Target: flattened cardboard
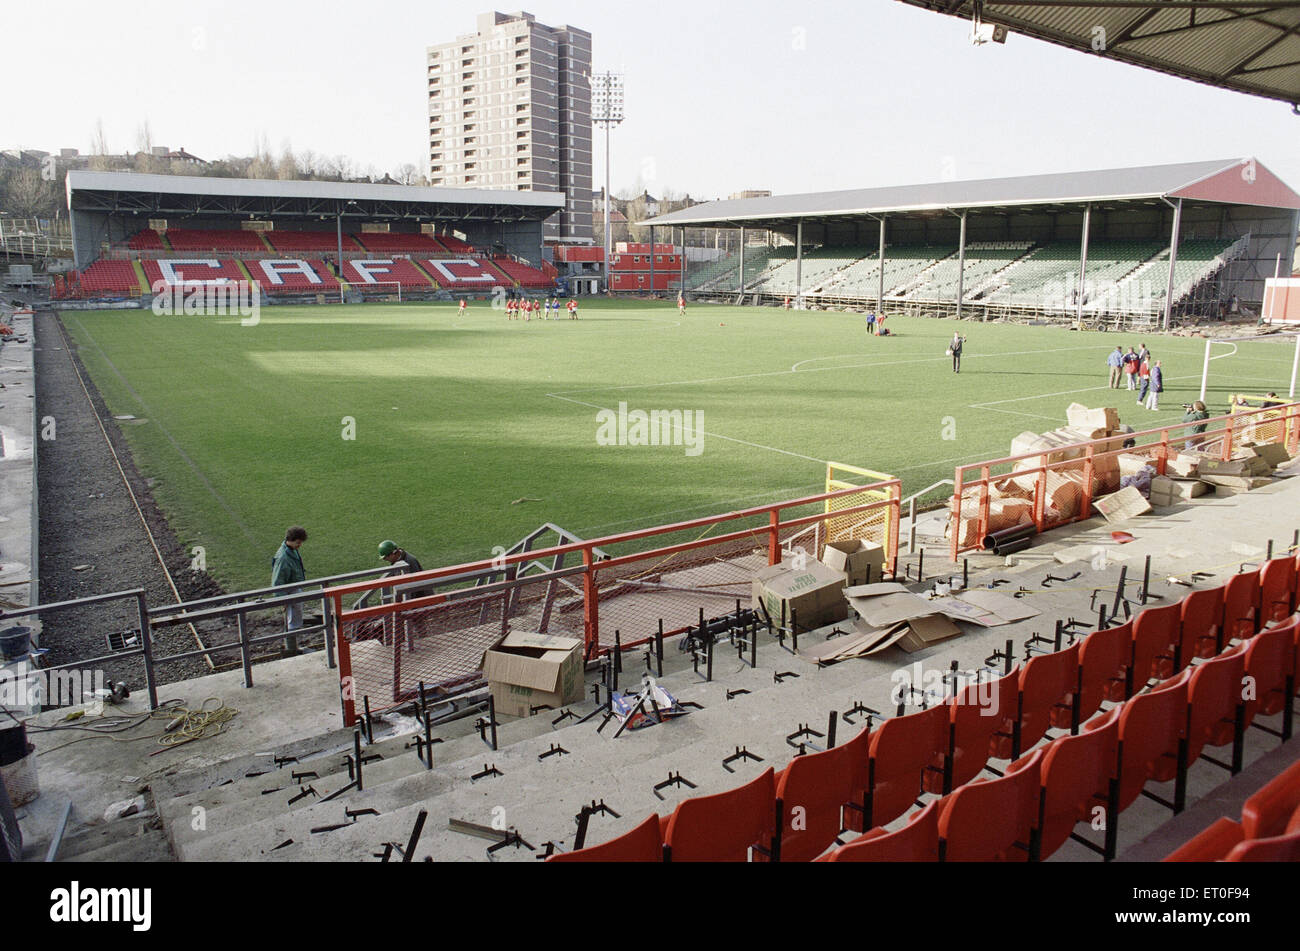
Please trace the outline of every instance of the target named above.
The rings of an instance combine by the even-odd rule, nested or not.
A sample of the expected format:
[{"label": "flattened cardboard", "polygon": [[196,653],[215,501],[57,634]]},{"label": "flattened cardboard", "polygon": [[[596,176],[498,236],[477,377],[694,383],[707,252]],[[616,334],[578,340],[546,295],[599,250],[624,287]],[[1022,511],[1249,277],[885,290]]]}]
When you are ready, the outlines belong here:
[{"label": "flattened cardboard", "polygon": [[1151,505],[1134,486],[1128,486],[1118,492],[1093,500],[1091,505],[1111,523],[1121,522],[1153,510]]},{"label": "flattened cardboard", "polygon": [[850,598],[849,603],[864,621],[872,627],[883,628],[919,617],[933,614],[937,611],[929,601],[909,592],[888,594],[872,598]]},{"label": "flattened cardboard", "polygon": [[959,593],[956,597],[963,601],[995,615],[1010,623],[1038,616],[1040,612],[1026,605],[1024,601],[988,589],[972,588]]},{"label": "flattened cardboard", "polygon": [[939,614],[932,614],[928,616],[910,619],[908,623],[908,633],[896,643],[901,649],[909,653],[921,650],[939,642],[963,634],[962,630],[949,619]]}]

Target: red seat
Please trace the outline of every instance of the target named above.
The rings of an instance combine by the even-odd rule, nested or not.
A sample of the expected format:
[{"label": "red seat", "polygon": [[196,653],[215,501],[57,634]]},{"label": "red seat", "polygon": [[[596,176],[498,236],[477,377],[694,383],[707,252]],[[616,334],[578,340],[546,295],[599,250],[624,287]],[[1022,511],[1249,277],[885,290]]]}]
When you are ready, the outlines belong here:
[{"label": "red seat", "polygon": [[[1160,607],[1150,607],[1142,611],[1134,620],[1133,637],[1133,675],[1130,682],[1130,697],[1140,692],[1152,677],[1165,678],[1174,674],[1174,654],[1180,639],[1181,617],[1181,605],[1177,603]],[[1191,658],[1184,658],[1184,664]]]},{"label": "red seat", "polygon": [[[1113,857],[1118,816],[1111,795],[1112,780],[1116,779],[1119,708],[1104,715],[1094,727],[1078,735],[1066,736],[1056,740],[1048,747],[1042,761],[1038,824],[1039,833],[1039,853],[1035,858],[1046,859],[1066,843],[1078,821],[1093,819],[1096,807],[1104,809],[1106,836],[1104,851],[1108,859]],[[1008,768],[1009,775],[1027,761],[1019,761]]]},{"label": "red seat", "polygon": [[686,799],[679,803],[664,830],[665,859],[676,862],[745,862],[752,846],[771,852],[775,835],[775,794],[774,771],[769,767],[759,777],[740,787],[723,793]]},{"label": "red seat", "polygon": [[1073,696],[1078,687],[1080,641],[1060,651],[1035,657],[1022,667],[1020,674],[1018,707],[1019,713],[1019,736],[1001,736],[996,754],[998,758],[1013,759],[1042,739],[1050,725],[1053,707],[1059,704],[1073,703]]},{"label": "red seat", "polygon": [[1123,632],[1114,636],[1121,640],[1122,671],[1114,677],[1110,679],[1103,689],[1103,700],[1119,703],[1127,699],[1128,695],[1127,678],[1128,669],[1132,663],[1132,643],[1133,621],[1129,620],[1117,628],[1109,629]]},{"label": "red seat", "polygon": [[1300,761],[1284,771],[1249,798],[1242,807],[1242,826],[1246,837],[1251,839],[1268,838],[1286,834],[1290,824],[1300,820]]},{"label": "red seat", "polygon": [[1259,630],[1259,570],[1253,570],[1233,576],[1225,586],[1224,607],[1224,626],[1225,640],[1250,638]]},{"label": "red seat", "polygon": [[842,807],[860,801],[867,786],[868,755],[871,736],[865,727],[852,740],[827,751],[795,757],[777,778],[776,793],[781,818],[779,855],[782,861],[810,861],[830,847],[843,828]]},{"label": "red seat", "polygon": [[[1281,712],[1289,713],[1289,701],[1294,692],[1295,641],[1297,621],[1293,620],[1289,623],[1264,630],[1246,643],[1245,672],[1250,690],[1246,698],[1245,726],[1250,726],[1256,715],[1271,716]],[[1284,718],[1283,739],[1290,739],[1290,715]]]},{"label": "red seat", "polygon": [[[1185,670],[1178,677],[1132,699],[1121,708],[1118,731],[1119,744],[1120,782],[1118,807],[1122,812],[1137,799],[1148,779],[1168,781],[1162,777],[1179,777],[1179,748],[1187,730],[1189,683],[1193,672]],[[1177,801],[1176,810],[1181,811],[1182,803]]]},{"label": "red seat", "polygon": [[1230,862],[1284,862],[1289,863],[1300,862],[1300,832],[1272,838],[1242,841],[1225,856],[1224,860]]},{"label": "red seat", "polygon": [[1260,613],[1261,623],[1285,621],[1295,610],[1295,593],[1297,578],[1296,560],[1293,556],[1271,559],[1263,567],[1260,574]]},{"label": "red seat", "polygon": [[833,862],[938,862],[938,801],[933,801],[913,815],[905,826],[893,832],[886,832],[881,829],[872,830],[854,841],[829,853],[823,860]]},{"label": "red seat", "polygon": [[[1131,626],[1126,624],[1118,627],[1099,630],[1083,638],[1080,653],[1080,698],[1078,716],[1081,723],[1096,713],[1112,684],[1124,685],[1124,674],[1130,658],[1131,646]],[[1059,707],[1053,719],[1053,726],[1067,728],[1072,725]]]},{"label": "red seat", "polygon": [[1018,763],[1002,778],[965,784],[941,801],[939,821],[940,855],[943,861],[1023,861],[1027,859],[1035,826],[1041,778],[1041,762],[1046,752],[1040,748]]},{"label": "red seat", "polygon": [[[883,721],[872,734],[868,770],[868,789],[864,801],[866,829],[884,825],[908,811],[922,791],[922,776],[927,771],[934,771],[934,754],[945,749],[948,741],[949,707],[945,704]],[[850,810],[848,826],[855,831],[862,831],[862,815]]]},{"label": "red seat", "polygon": [[643,822],[625,834],[602,844],[565,853],[557,853],[547,859],[547,863],[564,862],[663,862],[663,848],[660,830],[660,819],[657,814],[653,814]]},{"label": "red seat", "polygon": [[1234,743],[1234,761],[1240,745],[1236,723],[1238,707],[1244,707],[1243,692],[1243,681],[1245,674],[1245,653],[1239,645],[1233,645],[1223,654],[1196,667],[1189,683],[1188,762],[1193,764],[1201,754],[1205,746],[1221,746]]},{"label": "red seat", "polygon": [[948,702],[950,716],[948,749],[951,755],[951,775],[945,790],[943,775],[932,770],[926,772],[924,785],[927,792],[943,794],[965,784],[978,776],[997,747],[999,732],[1010,737],[1016,714],[1019,686],[1019,671],[1014,671],[997,679],[969,685]]},{"label": "red seat", "polygon": [[1161,861],[1168,862],[1202,862],[1221,860],[1245,839],[1241,825],[1227,818],[1221,818]]},{"label": "red seat", "polygon": [[1223,648],[1225,639],[1223,635],[1224,585],[1214,588],[1190,592],[1181,603],[1181,625],[1180,642],[1182,646],[1182,658],[1186,663],[1192,657],[1206,659],[1216,656]]}]

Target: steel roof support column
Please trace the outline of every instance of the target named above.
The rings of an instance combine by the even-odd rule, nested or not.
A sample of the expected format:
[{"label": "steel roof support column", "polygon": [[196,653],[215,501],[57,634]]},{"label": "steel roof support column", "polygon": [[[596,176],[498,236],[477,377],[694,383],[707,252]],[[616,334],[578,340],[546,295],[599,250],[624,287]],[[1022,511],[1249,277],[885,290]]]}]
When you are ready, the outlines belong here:
[{"label": "steel roof support column", "polygon": [[684,297],[685,288],[686,258],[686,229],[683,225],[679,230],[680,237],[679,248],[680,255],[679,260],[679,295]]},{"label": "steel roof support column", "polygon": [[341,227],[342,211],[341,206],[337,213],[336,221],[337,225],[337,246],[338,256],[336,264],[338,275],[338,281],[340,293],[340,303],[344,303],[343,287],[342,276],[343,278],[342,261],[342,231]]},{"label": "steel roof support column", "polygon": [[959,250],[959,268],[957,290],[956,316],[959,321],[962,315],[962,300],[964,292],[964,271],[967,225],[967,210],[962,210],[960,217]]},{"label": "steel roof support column", "polygon": [[1174,208],[1166,293],[1163,320],[1163,330],[1168,331],[1171,317],[1174,274],[1180,230],[1182,206],[1183,200],[1179,198]]},{"label": "steel roof support column", "polygon": [[652,297],[656,295],[655,280],[656,275],[655,260],[655,253],[656,249],[655,238],[655,226],[650,226],[649,231],[650,253],[650,292]]},{"label": "steel roof support column", "polygon": [[746,229],[741,225],[739,236],[740,253],[739,272],[739,281],[738,290],[742,298],[742,304],[745,285],[745,266],[744,257],[746,234]]},{"label": "steel roof support column", "polygon": [[803,242],[803,222],[801,218],[797,225],[796,246],[796,282],[795,309],[800,309],[802,300],[802,264]]},{"label": "steel roof support column", "polygon": [[1077,296],[1076,329],[1080,329],[1082,325],[1083,315],[1085,281],[1089,240],[1091,206],[1089,202],[1085,207],[1082,228],[1080,268]]},{"label": "steel roof support column", "polygon": [[879,247],[878,258],[879,264],[877,306],[877,316],[882,315],[883,309],[885,262],[886,228],[886,216],[882,215],[879,220]]}]

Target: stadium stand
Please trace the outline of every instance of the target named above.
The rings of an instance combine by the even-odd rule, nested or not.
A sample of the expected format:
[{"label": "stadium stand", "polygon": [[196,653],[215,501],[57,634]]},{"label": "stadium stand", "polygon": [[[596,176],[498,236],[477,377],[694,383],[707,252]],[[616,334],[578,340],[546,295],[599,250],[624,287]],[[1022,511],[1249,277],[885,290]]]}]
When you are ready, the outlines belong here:
[{"label": "stadium stand", "polygon": [[[983,700],[972,702],[971,688],[941,705],[888,718],[840,746],[797,758],[774,777],[772,770],[729,792],[685,799],[668,819],[653,816],[622,837],[566,856],[558,861],[659,861],[655,829],[671,860],[753,861],[1000,861],[1047,860],[1101,807],[1110,815],[1102,843],[1083,841],[1108,859],[1115,857],[1119,818],[1151,782],[1184,782],[1206,746],[1232,745],[1238,758],[1245,728],[1258,716],[1282,716],[1282,740],[1288,739],[1300,641],[1300,619],[1295,618],[1299,558],[1287,555],[1243,576],[1232,634],[1243,639],[1202,663],[1192,665],[1187,644],[1204,645],[1223,617],[1223,593],[1145,609],[1131,622],[1087,635],[1066,649],[1037,656],[982,688]],[[1240,822],[1221,818],[1165,861],[1300,860],[1300,766],[1292,766],[1246,800]],[[976,779],[990,757],[1011,760],[998,780]],[[1260,629],[1250,605],[1266,601],[1276,626]],[[1243,674],[1260,686],[1255,698],[1242,698]],[[790,803],[808,805],[798,824],[791,822]],[[864,833],[840,846],[845,829]],[[928,802],[912,801],[925,792],[942,796]],[[1007,715],[981,716],[991,704]],[[1119,689],[1103,697],[1104,687],[1119,681]],[[1148,674],[1161,682],[1146,691]],[[1068,731],[1053,738],[1048,728]]]},{"label": "stadium stand", "polygon": [[[884,273],[886,297],[898,297],[902,290],[916,282],[921,273],[942,260],[955,254],[955,248],[919,245],[887,247]],[[840,271],[820,292],[825,297],[852,297],[874,301],[877,294],[880,270],[878,256],[874,255]]]},{"label": "stadium stand", "polygon": [[150,229],[145,229],[131,236],[126,246],[132,250],[166,250],[166,246],[157,231]]},{"label": "stadium stand", "polygon": [[451,235],[444,234],[436,236],[436,241],[442,245],[449,252],[455,254],[464,254],[475,253],[475,249],[470,245],[463,241]]},{"label": "stadium stand", "polygon": [[[276,251],[284,253],[319,252],[333,252],[337,254],[339,243],[337,232],[321,231],[285,231],[275,230],[264,234],[266,238]],[[343,237],[343,251],[356,251],[359,247],[351,234],[345,233]]]},{"label": "stadium stand", "polygon": [[116,297],[125,295],[136,296],[144,292],[133,262],[114,260],[98,260],[80,274],[76,296],[89,298],[104,297]]},{"label": "stadium stand", "polygon": [[[969,244],[966,249],[963,277],[963,299],[971,299],[974,290],[1025,255],[1032,243],[1027,242],[998,242]],[[905,293],[910,300],[953,300],[958,288],[959,258],[954,253],[918,275],[917,280]]]},{"label": "stadium stand", "polygon": [[260,284],[263,293],[271,295],[285,295],[319,293],[338,290],[338,281],[326,265],[320,259],[261,259],[244,261],[250,276]]},{"label": "stadium stand", "polygon": [[492,259],[493,263],[521,287],[527,289],[548,289],[554,287],[554,282],[549,278],[542,271],[504,256],[497,256]]},{"label": "stadium stand", "polygon": [[[802,286],[807,293],[814,293],[836,273],[862,259],[869,252],[859,248],[820,248],[804,254],[802,262]],[[748,289],[757,292],[780,295],[794,295],[798,289],[797,279],[800,264],[793,258],[777,260],[759,275]]]},{"label": "stadium stand", "polygon": [[386,253],[417,254],[434,254],[441,253],[445,250],[436,240],[424,234],[409,234],[378,232],[376,233],[358,233],[353,236],[358,243],[368,251]]},{"label": "stadium stand", "polygon": [[[739,273],[741,257],[734,253],[720,260],[688,267],[685,285],[687,291],[735,292],[739,290]],[[744,248],[745,273],[747,285],[767,269],[773,260],[785,261],[793,259],[794,249],[790,247],[772,249],[765,246]]]},{"label": "stadium stand", "polygon": [[162,259],[141,261],[147,283],[151,288],[160,281],[166,283],[246,281],[247,278],[237,262],[232,260],[183,260]]},{"label": "stadium stand", "polygon": [[410,259],[399,258],[377,258],[348,260],[344,262],[341,271],[342,279],[350,285],[364,286],[372,283],[398,281],[403,288],[432,289],[433,283]]},{"label": "stadium stand", "polygon": [[267,251],[268,247],[257,233],[248,231],[215,229],[207,230],[177,229],[169,229],[166,234],[167,241],[173,251],[180,253],[199,251]]}]

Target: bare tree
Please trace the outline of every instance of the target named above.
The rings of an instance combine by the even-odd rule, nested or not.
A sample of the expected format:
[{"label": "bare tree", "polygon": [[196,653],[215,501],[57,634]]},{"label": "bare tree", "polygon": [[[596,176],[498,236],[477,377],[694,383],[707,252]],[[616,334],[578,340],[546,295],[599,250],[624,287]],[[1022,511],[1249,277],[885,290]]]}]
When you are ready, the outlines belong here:
[{"label": "bare tree", "polygon": [[290,147],[286,144],[276,169],[279,180],[298,180],[301,176],[298,163]]},{"label": "bare tree", "polygon": [[59,204],[60,190],[59,181],[45,181],[37,169],[21,168],[13,171],[6,177],[3,190],[0,194],[0,206],[15,217],[29,218],[34,217],[54,217]]},{"label": "bare tree", "polygon": [[398,167],[397,173],[394,177],[403,185],[413,185],[418,184],[421,178],[419,170],[415,164],[407,162]]}]

